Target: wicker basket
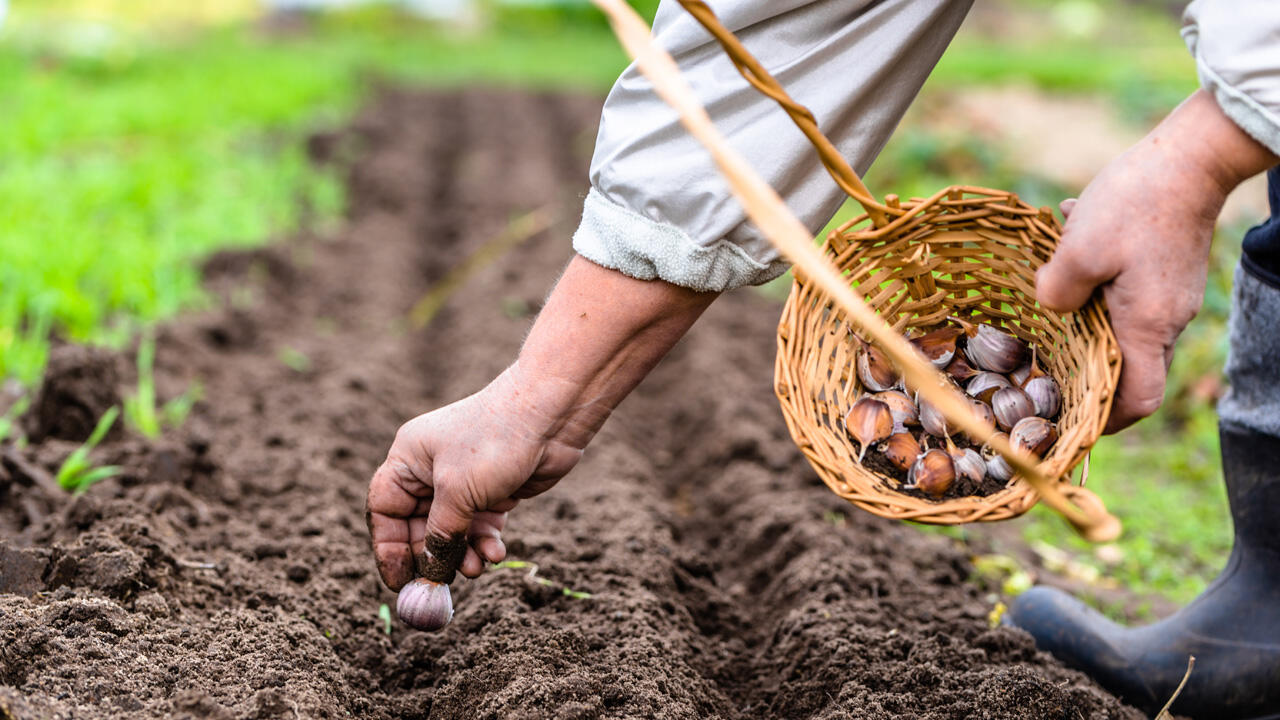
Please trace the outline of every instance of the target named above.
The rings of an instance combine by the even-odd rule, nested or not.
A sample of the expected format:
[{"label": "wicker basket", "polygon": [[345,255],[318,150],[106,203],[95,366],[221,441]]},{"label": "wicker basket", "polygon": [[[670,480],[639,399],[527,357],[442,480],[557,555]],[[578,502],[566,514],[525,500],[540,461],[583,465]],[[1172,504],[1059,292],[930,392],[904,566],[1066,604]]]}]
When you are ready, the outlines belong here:
[{"label": "wicker basket", "polygon": [[[1061,315],[1036,306],[1033,274],[1048,260],[1059,238],[1058,222],[1048,210],[1033,209],[1008,192],[971,187],[951,187],[927,199],[886,203],[893,222],[877,228],[865,214],[832,232],[822,248],[857,290],[896,332],[933,327],[954,315],[1000,325],[1035,348],[1045,370],[1057,380],[1063,392],[1059,439],[1041,465],[1042,472],[1064,484],[1098,438],[1106,420],[1119,371],[1119,351],[1100,303],[1091,302],[1079,312]],[[776,391],[793,437],[827,486],[851,503],[880,516],[940,524],[1003,520],[1023,514],[1035,504],[1039,496],[1026,482],[1016,482],[990,496],[931,501],[896,492],[897,480],[889,480],[862,466],[842,420],[863,389],[851,369],[856,343],[845,318],[820,289],[797,278],[785,306],[777,334]],[[1085,498],[1077,490],[1067,494]]]},{"label": "wicker basket", "polygon": [[[836,183],[866,211],[830,234],[818,254],[800,225],[776,196],[723,140],[679,76],[673,60],[648,40],[643,23],[617,0],[597,0],[657,91],[680,112],[682,122],[710,151],[752,219],[796,265],[795,280],[779,324],[775,387],[791,436],[826,484],[836,493],[860,508],[884,517],[938,524],[1004,520],[1024,513],[1043,498],[1090,540],[1109,540],[1119,534],[1119,523],[1082,483],[1071,483],[1071,471],[1086,458],[1106,422],[1120,370],[1120,353],[1101,301],[1096,298],[1076,313],[1060,314],[1038,307],[1034,298],[1034,273],[1052,254],[1060,238],[1060,226],[1050,210],[1030,207],[1011,192],[964,186],[949,187],[928,198],[901,202],[892,194],[879,203],[820,129],[811,113],[793,100],[700,0],[679,1],[720,43],[746,80],[781,105],[811,142]],[[988,496],[935,501],[901,493],[898,480],[882,476],[859,463],[857,450],[842,421],[863,390],[853,369],[859,335],[876,343],[952,425],[984,440],[991,433],[954,392],[928,387],[939,375],[901,336],[910,329],[937,326],[951,315],[999,325],[1035,347],[1043,368],[1059,382],[1063,397],[1058,440],[1038,467],[1030,456],[1017,456],[1004,441],[991,442],[1020,473],[1006,488]]]}]

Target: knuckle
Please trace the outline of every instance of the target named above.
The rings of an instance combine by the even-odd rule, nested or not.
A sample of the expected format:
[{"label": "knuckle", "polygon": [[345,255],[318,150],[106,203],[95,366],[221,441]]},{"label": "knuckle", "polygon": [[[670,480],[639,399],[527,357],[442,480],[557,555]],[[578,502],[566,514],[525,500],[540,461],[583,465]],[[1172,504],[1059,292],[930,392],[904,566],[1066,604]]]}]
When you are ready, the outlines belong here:
[{"label": "knuckle", "polygon": [[483,502],[485,495],[482,484],[472,472],[444,471],[439,471],[435,479],[435,489],[438,496],[446,498],[448,502],[458,507],[468,508],[472,510],[480,510],[485,507]]},{"label": "knuckle", "polygon": [[407,445],[415,439],[418,426],[415,419],[403,423],[396,431],[393,442],[393,447],[399,447]]},{"label": "knuckle", "polygon": [[480,511],[485,509],[488,504],[486,489],[474,474],[468,474],[459,490],[464,501],[474,511]]}]

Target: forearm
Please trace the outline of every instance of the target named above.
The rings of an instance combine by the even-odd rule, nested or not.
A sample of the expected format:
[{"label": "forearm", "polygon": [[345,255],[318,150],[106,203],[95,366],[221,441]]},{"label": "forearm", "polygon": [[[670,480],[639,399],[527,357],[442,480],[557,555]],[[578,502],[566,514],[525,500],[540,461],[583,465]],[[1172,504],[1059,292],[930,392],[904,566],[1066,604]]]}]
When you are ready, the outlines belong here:
[{"label": "forearm", "polygon": [[1245,180],[1264,171],[1280,162],[1280,158],[1250,136],[1225,115],[1211,95],[1205,89],[1194,92],[1137,146],[1163,158],[1170,171],[1192,174],[1185,181],[1195,189],[1224,196]]},{"label": "forearm", "polygon": [[621,400],[637,385],[686,332],[718,294],[697,292],[661,281],[640,281],[575,256],[558,282],[533,327],[515,364],[508,371],[516,387],[517,401],[524,410],[551,419],[551,431],[557,440],[579,449],[585,446]]}]

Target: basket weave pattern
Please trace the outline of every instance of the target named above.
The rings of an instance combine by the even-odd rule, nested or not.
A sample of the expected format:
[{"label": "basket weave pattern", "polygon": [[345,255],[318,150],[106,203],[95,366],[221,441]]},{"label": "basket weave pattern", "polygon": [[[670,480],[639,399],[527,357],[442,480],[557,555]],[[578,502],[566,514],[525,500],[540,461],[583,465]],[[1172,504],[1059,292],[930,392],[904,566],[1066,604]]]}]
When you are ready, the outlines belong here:
[{"label": "basket weave pattern", "polygon": [[[1062,397],[1058,439],[1040,468],[1063,484],[1063,491],[1089,503],[1092,494],[1070,487],[1070,471],[1084,459],[1105,425],[1120,370],[1120,351],[1098,300],[1075,313],[1059,314],[1037,306],[1034,297],[1034,272],[1049,259],[1060,238],[1060,224],[1049,210],[1032,208],[1011,192],[956,185],[927,198],[901,202],[889,195],[885,205],[890,222],[877,227],[866,213],[831,232],[822,248],[860,294],[897,332],[933,328],[952,316],[1001,326],[1035,348],[1041,365],[1060,385]],[[933,502],[896,491],[900,481],[877,474],[858,463],[858,448],[845,430],[843,420],[855,400],[864,392],[853,369],[857,344],[852,328],[823,292],[797,275],[779,323],[775,386],[792,437],[829,488],[858,507],[884,517],[938,524],[1001,520],[1019,516],[1035,504],[1039,496],[1021,479],[993,495]]]}]

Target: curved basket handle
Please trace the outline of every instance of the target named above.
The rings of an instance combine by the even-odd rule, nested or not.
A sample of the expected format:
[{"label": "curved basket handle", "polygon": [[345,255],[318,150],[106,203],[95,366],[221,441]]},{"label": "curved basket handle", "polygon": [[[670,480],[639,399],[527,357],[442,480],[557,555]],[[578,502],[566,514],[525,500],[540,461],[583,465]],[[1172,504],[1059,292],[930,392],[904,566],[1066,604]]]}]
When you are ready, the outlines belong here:
[{"label": "curved basket handle", "polygon": [[891,209],[876,201],[857,173],[829,139],[821,132],[811,111],[791,98],[778,82],[719,20],[703,0],[678,0],[687,12],[708,30],[721,45],[737,69],[748,82],[762,93],[776,101],[811,142],[829,173],[844,192],[859,202],[877,228],[887,223],[886,212]]},{"label": "curved basket handle", "polygon": [[1076,525],[1077,531],[1087,540],[1091,542],[1109,542],[1116,539],[1121,533],[1120,521],[1108,512],[1102,500],[1091,490],[1084,487],[1067,484],[1063,484],[1061,490],[1064,496],[1076,506],[1083,510],[1087,516],[1099,519],[1095,524],[1083,526]]}]

